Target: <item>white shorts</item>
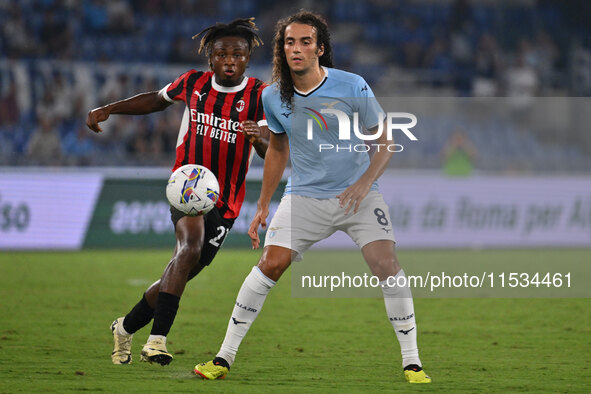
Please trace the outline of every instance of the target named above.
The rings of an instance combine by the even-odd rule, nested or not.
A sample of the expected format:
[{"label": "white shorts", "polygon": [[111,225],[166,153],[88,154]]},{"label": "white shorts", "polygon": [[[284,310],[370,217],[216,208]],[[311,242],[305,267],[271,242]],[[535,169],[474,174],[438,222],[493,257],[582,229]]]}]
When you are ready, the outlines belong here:
[{"label": "white shorts", "polygon": [[265,246],[271,245],[284,247],[297,252],[296,261],[301,260],[303,253],[315,243],[327,238],[335,232],[340,230],[348,234],[355,243],[360,248],[373,241],[380,240],[391,240],[395,242],[388,208],[381,194],[376,191],[370,191],[361,204],[357,213],[353,214],[352,210],[345,216],[345,209],[340,207],[338,198],[326,199],[318,199],[296,195],[285,195],[282,199],[275,214],[268,227],[265,239]]}]

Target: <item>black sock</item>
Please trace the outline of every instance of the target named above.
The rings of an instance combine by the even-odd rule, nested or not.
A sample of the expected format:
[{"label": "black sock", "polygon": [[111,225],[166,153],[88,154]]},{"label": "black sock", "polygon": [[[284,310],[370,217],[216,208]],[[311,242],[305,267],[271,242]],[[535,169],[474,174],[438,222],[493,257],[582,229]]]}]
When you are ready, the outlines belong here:
[{"label": "black sock", "polygon": [[125,317],[123,323],[123,327],[128,333],[132,334],[148,324],[152,319],[154,314],[154,310],[150,307],[146,299],[144,294],[141,299]]},{"label": "black sock", "polygon": [[216,365],[220,365],[229,369],[230,369],[230,366],[226,360],[220,357],[215,357],[213,361],[213,364]]},{"label": "black sock", "polygon": [[167,336],[174,321],[179,305],[180,297],[164,292],[159,292],[154,313],[154,320],[151,332],[151,335],[158,335]]},{"label": "black sock", "polygon": [[418,372],[422,370],[422,367],[416,364],[409,364],[403,368],[404,371],[408,370]]}]

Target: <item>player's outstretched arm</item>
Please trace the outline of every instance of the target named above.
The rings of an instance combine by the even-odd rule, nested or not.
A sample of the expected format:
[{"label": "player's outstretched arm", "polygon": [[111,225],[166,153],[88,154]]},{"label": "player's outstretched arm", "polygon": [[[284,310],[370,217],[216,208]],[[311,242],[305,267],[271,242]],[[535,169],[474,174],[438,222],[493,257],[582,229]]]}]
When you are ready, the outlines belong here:
[{"label": "player's outstretched arm", "polygon": [[[380,149],[373,154],[369,167],[355,183],[338,195],[340,206],[345,208],[346,215],[353,207],[353,212],[356,213],[362,201],[368,193],[374,181],[378,179],[382,175],[390,160],[393,154],[387,149]],[[383,133],[375,144],[383,144],[377,146],[386,146],[395,142],[387,139],[386,133]],[[369,131],[375,132],[377,127]],[[384,131],[387,125],[384,124]]]},{"label": "player's outstretched arm", "polygon": [[154,91],[136,95],[130,98],[108,104],[104,106],[89,111],[86,123],[91,130],[97,133],[102,132],[99,123],[108,119],[111,114],[118,114],[139,115],[148,114],[154,112],[160,111],[168,107],[171,103],[163,98],[158,91]]},{"label": "player's outstretched arm", "polygon": [[253,249],[257,249],[261,243],[258,234],[258,227],[266,228],[266,221],[269,211],[269,206],[271,198],[279,184],[289,158],[289,144],[287,134],[277,134],[271,133],[265,159],[264,168],[263,179],[260,196],[257,205],[257,211],[251,223],[248,233],[251,239]]},{"label": "player's outstretched arm", "polygon": [[269,137],[270,133],[267,126],[260,126],[255,122],[251,120],[247,120],[242,123],[243,131],[246,137],[251,143],[260,157],[264,159],[269,145]]}]

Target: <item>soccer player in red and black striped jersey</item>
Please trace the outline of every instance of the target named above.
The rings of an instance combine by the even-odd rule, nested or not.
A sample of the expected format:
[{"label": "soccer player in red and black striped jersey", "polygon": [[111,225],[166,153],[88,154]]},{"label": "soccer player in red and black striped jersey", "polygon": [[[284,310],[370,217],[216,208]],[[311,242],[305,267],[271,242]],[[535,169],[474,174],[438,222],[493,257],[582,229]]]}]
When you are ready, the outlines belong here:
[{"label": "soccer player in red and black striped jersey", "polygon": [[203,35],[198,53],[205,52],[209,59],[210,71],[189,70],[159,91],[143,93],[90,111],[87,120],[88,127],[95,132],[102,132],[99,124],[113,114],[141,115],[163,110],[176,101],[183,101],[186,105],[177,141],[175,169],[186,164],[199,164],[208,167],[217,177],[220,187],[220,197],[215,209],[204,216],[187,216],[171,207],[171,217],[175,227],[176,245],[174,253],[161,278],[147,289],[140,300],[125,317],[117,318],[111,326],[115,342],[112,358],[113,364],[127,364],[131,362],[131,342],[133,334],[154,319],[150,336],[141,353],[141,360],[167,365],[173,358],[166,348],[166,337],[173,323],[185,285],[213,260],[240,211],[245,193],[245,177],[255,150],[263,159],[267,148],[269,135],[264,116],[261,95],[266,85],[258,79],[246,77],[244,73],[253,49],[262,43],[252,18],[235,20],[228,24],[219,23],[204,30],[193,38]]}]

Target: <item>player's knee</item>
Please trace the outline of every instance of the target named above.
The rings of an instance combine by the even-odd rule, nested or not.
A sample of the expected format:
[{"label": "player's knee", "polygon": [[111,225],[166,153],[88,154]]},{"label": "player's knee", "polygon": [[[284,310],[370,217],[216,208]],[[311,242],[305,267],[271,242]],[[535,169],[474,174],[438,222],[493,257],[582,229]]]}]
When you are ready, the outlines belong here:
[{"label": "player's knee", "polygon": [[380,258],[371,263],[372,272],[380,278],[384,277],[385,278],[389,276],[394,276],[400,269],[396,258],[392,256]]},{"label": "player's knee", "polygon": [[263,274],[272,280],[277,281],[289,266],[289,260],[285,261],[281,259],[270,256],[263,254],[257,265]]},{"label": "player's knee", "polygon": [[202,245],[199,243],[190,243],[182,245],[178,250],[177,255],[177,261],[181,264],[187,266],[190,270],[197,265],[200,259],[202,249]]}]

